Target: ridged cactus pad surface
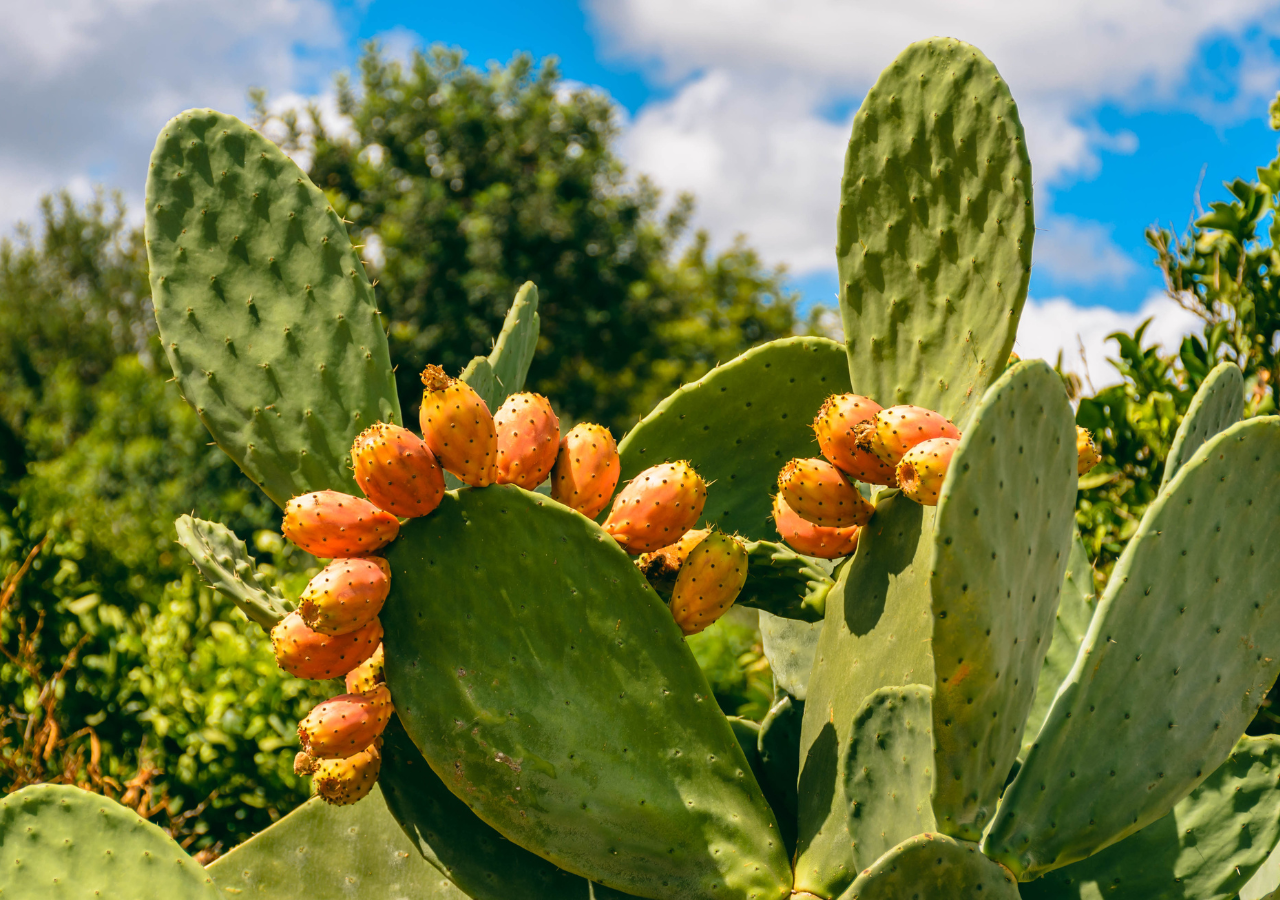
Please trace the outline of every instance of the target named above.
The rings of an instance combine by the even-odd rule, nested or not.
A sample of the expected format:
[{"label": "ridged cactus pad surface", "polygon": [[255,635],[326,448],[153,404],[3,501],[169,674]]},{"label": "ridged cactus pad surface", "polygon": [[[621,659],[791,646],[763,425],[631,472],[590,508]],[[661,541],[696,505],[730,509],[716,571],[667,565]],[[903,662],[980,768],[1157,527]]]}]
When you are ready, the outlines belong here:
[{"label": "ridged cactus pad surface", "polygon": [[771,495],[775,492],[778,473],[790,458],[818,456],[818,445],[810,424],[827,395],[849,391],[847,363],[841,345],[825,338],[799,337],[777,340],[752,349],[671,394],[629,432],[619,445],[623,484],[646,468],[666,461],[689,460],[709,486],[702,521],[716,524],[721,530],[759,540],[779,540],[771,518]]},{"label": "ridged cactus pad surface", "polygon": [[995,67],[977,48],[951,38],[934,38],[909,45],[880,76],[855,116],[842,179],[836,246],[840,283],[840,305],[854,391],[887,406],[909,403],[939,411],[963,425],[966,411],[1001,372],[1011,351],[1029,280],[1034,229],[1031,168],[1016,105]]},{"label": "ridged cactus pad surface", "polygon": [[1280,417],[1266,417],[1240,422],[1203,444],[1149,509],[1115,567],[1075,663],[1020,771],[1008,789],[986,840],[986,850],[1026,881],[1096,852],[1159,819],[1224,761],[1280,672],[1280,581],[1275,578],[1275,560],[1280,557],[1280,536],[1274,498],[1280,495]]},{"label": "ridged cactus pad surface", "polygon": [[269,634],[272,628],[290,612],[291,608],[278,589],[261,578],[244,544],[232,531],[221,524],[183,515],[174,522],[179,542],[188,553],[208,584],[231,599],[247,616]]},{"label": "ridged cactus pad surface", "polygon": [[358,494],[348,459],[355,435],[376,421],[402,422],[385,336],[369,281],[341,220],[299,167],[274,144],[234,117],[196,108],[171,119],[157,139],[147,180],[145,230],[153,300],[162,343],[181,389],[220,447],[279,505],[309,490],[331,489]]},{"label": "ridged cactus pad surface", "polygon": [[171,900],[214,900],[222,896],[202,867],[161,829],[113,800],[71,786],[42,784],[26,787],[0,799],[0,897],[15,900],[58,897],[115,900],[161,897]]},{"label": "ridged cactus pad surface", "polygon": [[952,900],[1019,900],[1018,885],[1010,873],[981,853],[977,845],[940,834],[920,834],[903,841],[862,872],[839,900],[929,900],[934,897]]},{"label": "ridged cactus pad surface", "polygon": [[1162,490],[1169,484],[1182,466],[1207,440],[1238,421],[1243,413],[1244,399],[1243,375],[1236,365],[1225,361],[1216,366],[1207,376],[1193,398],[1183,419],[1179,426],[1167,457],[1161,486]]},{"label": "ridged cactus pad surface", "polygon": [[790,871],[779,829],[731,730],[670,613],[625,553],[594,523],[551,500],[509,485],[449,494],[431,517],[409,521],[387,554],[392,570],[392,591],[383,609],[388,682],[400,719],[433,770],[478,816],[516,843],[583,877],[639,896],[782,899],[790,890]]}]

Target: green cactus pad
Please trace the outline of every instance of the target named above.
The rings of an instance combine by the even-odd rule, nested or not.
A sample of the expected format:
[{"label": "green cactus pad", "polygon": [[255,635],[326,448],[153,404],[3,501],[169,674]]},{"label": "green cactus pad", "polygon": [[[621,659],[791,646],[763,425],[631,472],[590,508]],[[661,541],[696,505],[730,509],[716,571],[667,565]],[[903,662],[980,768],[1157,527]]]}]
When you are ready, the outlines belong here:
[{"label": "green cactus pad", "polygon": [[849,391],[847,364],[841,345],[825,338],[797,337],[777,340],[754,348],[671,394],[635,426],[619,444],[622,483],[647,468],[666,461],[688,459],[709,487],[702,523],[714,523],[722,530],[758,540],[780,540],[771,518],[771,502],[780,469],[792,457],[816,457],[820,453],[811,425],[819,408],[828,395]]},{"label": "green cactus pad", "polygon": [[920,834],[903,841],[862,872],[839,900],[903,900],[907,898],[930,900],[1019,900],[1018,884],[1008,871],[982,854],[977,845],[940,834]]},{"label": "green cactus pad", "polygon": [[183,515],[174,522],[179,542],[192,558],[196,567],[209,585],[231,599],[249,619],[257,624],[267,633],[291,610],[288,603],[277,588],[266,583],[259,575],[245,545],[232,531],[221,524]]},{"label": "green cactus pad", "polygon": [[914,835],[935,831],[935,819],[930,800],[934,779],[931,689],[923,684],[882,688],[870,695],[854,720],[844,766],[845,794],[849,801],[844,839],[852,845],[855,873],[866,868],[902,841]]},{"label": "green cactus pad", "polygon": [[279,900],[340,900],[347,897],[416,898],[423,900],[469,900],[465,894],[422,857],[389,812],[377,787],[370,795],[352,805],[337,807],[315,797],[208,866],[207,871],[225,896]]},{"label": "green cactus pad", "polygon": [[933,801],[938,830],[968,840],[980,840],[1020,749],[1023,725],[1035,695],[1037,678],[1053,634],[1053,624],[1073,534],[1077,476],[1076,432],[1073,413],[1057,372],[1040,360],[1013,365],[984,395],[954,455],[943,486],[936,519],[932,565],[934,686],[933,729],[937,767]]},{"label": "green cactus pad", "polygon": [[434,513],[406,524],[386,555],[393,571],[391,593],[383,608],[388,682],[400,719],[433,770],[475,813],[511,840],[570,871],[638,896],[782,899],[790,892],[790,870],[778,828],[731,730],[669,611],[624,552],[594,523],[559,504],[511,485],[449,493]]},{"label": "green cactus pad", "polygon": [[858,871],[846,831],[850,801],[845,794],[847,747],[853,722],[868,697],[879,688],[931,682],[934,674],[930,645],[933,621],[928,574],[932,545],[934,510],[916,504],[894,490],[881,493],[874,518],[863,530],[855,555],[843,566],[828,598],[827,610],[808,687],[801,742],[800,802],[796,889],[831,898],[847,887]]},{"label": "green cactus pad", "polygon": [[1029,750],[1036,737],[1059,687],[1066,678],[1074,664],[1079,648],[1093,615],[1098,599],[1091,566],[1085,545],[1077,532],[1073,540],[1055,619],[1053,636],[1037,681],[1036,694],[1024,726],[1022,756]]},{"label": "green cactus pad", "polygon": [[799,700],[806,700],[807,688],[818,640],[823,626],[821,622],[808,622],[776,616],[762,610],[758,613],[764,654],[770,665],[776,686]]},{"label": "green cactus pad", "polygon": [[209,875],[175,842],[158,827],[117,802],[72,786],[43,784],[27,787],[0,798],[0,898],[19,900],[54,897],[132,900],[163,897],[167,900],[216,900],[220,895]]},{"label": "green cactus pad", "polygon": [[1211,370],[1194,396],[1184,417],[1178,428],[1167,458],[1160,490],[1164,490],[1182,466],[1207,440],[1240,420],[1244,406],[1244,381],[1240,369],[1232,363],[1223,362]]},{"label": "green cactus pad", "polygon": [[1074,665],[1021,769],[1007,791],[986,840],[987,852],[1026,880],[1093,854],[1163,816],[1225,760],[1280,672],[1280,583],[1275,576],[1275,560],[1280,557],[1280,518],[1274,498],[1280,495],[1280,417],[1263,417],[1236,424],[1203,444],[1149,509],[1114,569]]},{"label": "green cactus pad", "polygon": [[503,327],[488,357],[475,357],[459,377],[476,390],[485,401],[490,411],[495,413],[507,397],[522,390],[539,336],[538,292],[533,282],[526,282],[519,290],[505,318]]},{"label": "green cactus pad", "polygon": [[842,181],[837,241],[841,309],[854,391],[871,397],[884,406],[910,403],[938,410],[963,425],[966,410],[1002,372],[1011,350],[1028,285],[1034,232],[1031,169],[1018,112],[1007,87],[990,61],[977,48],[950,38],[934,38],[908,46],[881,75],[855,116]]},{"label": "green cactus pad", "polygon": [[799,742],[804,703],[781,690],[772,707],[760,725],[758,742],[759,766],[758,781],[777,818],[789,858],[794,854],[796,834],[797,802],[797,781],[799,769]]},{"label": "green cactus pad", "polygon": [[236,118],[210,110],[189,110],[169,121],[157,139],[147,180],[145,229],[153,300],[163,347],[184,394],[219,445],[280,506],[299,493],[327,488],[359,495],[348,453],[355,435],[376,421],[402,421],[386,341],[369,282],[344,226],[323,195],[280,149]]},{"label": "green cactus pad", "polygon": [[741,606],[752,607],[775,615],[808,622],[820,622],[825,611],[826,597],[834,581],[831,576],[834,566],[828,561],[804,556],[779,543],[767,541],[750,541],[745,544],[748,555],[748,572],[746,581],[736,603]]},{"label": "green cactus pad", "polygon": [[1084,860],[1056,870],[1020,888],[1024,900],[1088,900],[1100,896],[1122,900],[1228,900],[1242,888],[1263,862],[1280,837],[1280,736],[1242,738],[1227,761],[1168,814],[1129,837]]}]

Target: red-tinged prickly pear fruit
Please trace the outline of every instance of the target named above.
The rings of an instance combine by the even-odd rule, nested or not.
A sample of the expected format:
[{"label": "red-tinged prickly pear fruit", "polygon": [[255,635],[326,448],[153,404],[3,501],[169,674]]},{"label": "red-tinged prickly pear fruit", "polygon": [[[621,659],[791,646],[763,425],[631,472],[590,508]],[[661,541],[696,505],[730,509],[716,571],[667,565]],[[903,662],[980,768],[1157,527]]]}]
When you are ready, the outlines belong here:
[{"label": "red-tinged prickly pear fruit", "polygon": [[352,804],[367,796],[376,782],[380,771],[381,759],[381,738],[377,738],[367,748],[344,759],[329,759],[317,761],[312,777],[316,793],[328,803],[339,806]]},{"label": "red-tinged prickly pear fruit", "polygon": [[389,592],[390,582],[385,560],[379,558],[336,559],[311,580],[302,594],[298,611],[308,627],[322,634],[334,636],[343,635],[361,628],[377,617]]},{"label": "red-tinged prickly pear fruit", "polygon": [[443,471],[427,444],[408,429],[389,423],[376,423],[358,436],[353,444],[352,451],[355,479],[367,497],[378,507],[397,516],[407,518],[427,515],[440,504],[444,491]]},{"label": "red-tinged prickly pear fruit", "polygon": [[472,487],[483,487],[494,483],[496,475],[497,435],[493,417],[484,400],[465,382],[447,376],[440,366],[428,365],[421,374],[424,389],[420,414],[420,424],[424,441],[444,469]]},{"label": "red-tinged prickly pear fruit", "polygon": [[1101,460],[1100,450],[1091,432],[1081,426],[1077,427],[1078,475],[1083,476],[1093,469]]},{"label": "red-tinged prickly pear fruit", "polygon": [[325,635],[308,628],[298,611],[288,614],[272,629],[271,639],[277,662],[283,670],[296,677],[319,680],[341,677],[371,656],[382,640],[383,630],[380,623],[376,618],[358,630],[338,636]]},{"label": "red-tinged prickly pear fruit", "polygon": [[566,434],[560,443],[558,455],[552,471],[551,494],[553,499],[578,511],[588,518],[594,519],[608,504],[620,477],[620,460],[615,441],[609,430],[603,426],[589,423],[579,423]]},{"label": "red-tinged prickly pear fruit", "polygon": [[950,438],[934,438],[916,445],[904,454],[897,467],[897,475],[902,492],[911,500],[926,506],[936,506],[939,501],[940,492],[953,455],[959,444],[958,440]]},{"label": "red-tinged prickly pear fruit", "polygon": [[748,567],[748,556],[745,548],[737,538],[718,531],[714,531],[692,548],[677,575],[669,606],[675,620],[685,635],[697,634],[718,620],[733,604],[745,584]]},{"label": "red-tinged prickly pear fruit", "polygon": [[857,546],[859,531],[858,525],[840,528],[818,526],[804,519],[788,506],[784,498],[780,494],[774,498],[773,513],[775,527],[785,543],[801,554],[826,559],[833,559],[851,554]]},{"label": "red-tinged prickly pear fruit", "polygon": [[674,544],[641,555],[637,560],[637,565],[656,592],[665,599],[669,600],[679,571],[692,550],[712,532],[708,529],[695,529],[688,532]]},{"label": "red-tinged prickly pear fruit", "polygon": [[636,555],[672,544],[691,529],[701,515],[706,499],[706,485],[686,460],[658,465],[642,471],[619,493],[603,527],[628,553]]},{"label": "red-tinged prickly pear fruit", "polygon": [[514,484],[532,491],[548,477],[556,461],[560,445],[559,422],[547,398],[539,394],[527,392],[510,395],[494,415],[494,421],[497,432],[497,483]]},{"label": "red-tinged prickly pear fruit", "polygon": [[399,524],[395,516],[378,508],[367,500],[331,490],[324,490],[295,497],[286,504],[283,528],[284,535],[303,550],[319,558],[355,557],[374,552],[394,540],[398,533]]},{"label": "red-tinged prickly pear fruit", "polygon": [[898,463],[906,452],[923,441],[941,437],[959,440],[961,434],[954,424],[939,413],[924,408],[906,405],[901,405],[881,410],[871,422],[864,422],[855,428],[859,448],[875,454],[883,463],[896,469]]},{"label": "red-tinged prickly pear fruit", "polygon": [[298,732],[304,752],[318,760],[346,758],[364,749],[381,734],[393,711],[389,690],[385,684],[377,684],[371,691],[339,695],[315,706],[298,725]]},{"label": "red-tinged prickly pear fruit", "polygon": [[869,484],[897,486],[893,467],[885,465],[872,452],[858,448],[856,430],[858,425],[872,420],[882,408],[870,398],[850,393],[829,396],[820,409],[812,425],[824,458],[854,479]]},{"label": "red-tinged prickly pear fruit", "polygon": [[868,523],[875,509],[835,466],[823,459],[792,459],[780,472],[778,482],[780,492],[789,506],[799,515],[813,524],[828,527],[860,526]]},{"label": "red-tinged prickly pear fruit", "polygon": [[347,693],[363,693],[371,690],[378,684],[385,683],[385,660],[383,647],[380,643],[371,657],[346,674],[345,681]]}]

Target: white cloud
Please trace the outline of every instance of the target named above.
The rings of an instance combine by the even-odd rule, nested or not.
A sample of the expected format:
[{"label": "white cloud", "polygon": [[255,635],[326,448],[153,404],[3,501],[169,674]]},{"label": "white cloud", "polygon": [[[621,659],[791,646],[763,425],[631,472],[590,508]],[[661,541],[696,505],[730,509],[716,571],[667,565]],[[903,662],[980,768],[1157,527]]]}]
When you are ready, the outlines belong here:
[{"label": "white cloud", "polygon": [[1116,245],[1111,236],[1111,228],[1100,223],[1060,215],[1049,217],[1046,221],[1038,220],[1034,242],[1034,265],[1045,269],[1056,281],[1089,286],[1107,283],[1122,283],[1137,270],[1137,263]]},{"label": "white cloud", "polygon": [[323,0],[220,0],[216,3],[161,0],[0,0],[0,83],[6,86],[0,94],[0,195],[0,234],[20,219],[31,220],[39,195],[77,181],[108,181],[124,189],[137,213],[154,138],[165,121],[187,107],[211,106],[242,115],[246,110],[246,88],[257,84],[275,90],[313,90],[339,60],[346,43],[330,6]]}]

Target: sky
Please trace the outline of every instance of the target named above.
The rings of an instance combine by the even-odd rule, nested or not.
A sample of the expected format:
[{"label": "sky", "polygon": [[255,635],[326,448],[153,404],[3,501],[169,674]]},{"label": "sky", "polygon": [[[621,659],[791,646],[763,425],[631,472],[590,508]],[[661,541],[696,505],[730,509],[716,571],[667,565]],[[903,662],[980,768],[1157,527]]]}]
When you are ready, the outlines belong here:
[{"label": "sky", "polygon": [[508,61],[516,51],[558,57],[565,79],[602,88],[614,98],[624,129],[619,149],[634,173],[647,173],[668,193],[691,189],[699,200],[696,220],[722,247],[743,232],[770,264],[783,264],[805,303],[835,304],[834,223],[842,159],[854,112],[877,75],[910,41],[941,34],[975,43],[997,64],[1019,105],[1033,165],[1037,224],[1032,281],[1017,348],[1022,357],[1057,356],[1099,385],[1116,380],[1106,363],[1108,333],[1154,316],[1149,333],[1171,349],[1196,323],[1166,296],[1142,232],[1152,223],[1183,230],[1199,207],[1226,196],[1222,183],[1274,158],[1278,136],[1268,128],[1267,108],[1280,83],[1280,0],[1054,0],[870,0],[553,0],[470,4],[391,0],[0,0],[0,186],[0,236],[35,218],[40,195],[64,187],[85,198],[97,184],[121,190],[135,212],[140,206],[148,153],[163,122],[186,107],[206,105],[245,115],[247,87],[264,86],[277,98],[306,98],[330,91],[333,71],[350,68],[365,41],[376,38],[394,55],[436,42],[463,48],[474,65]]}]

